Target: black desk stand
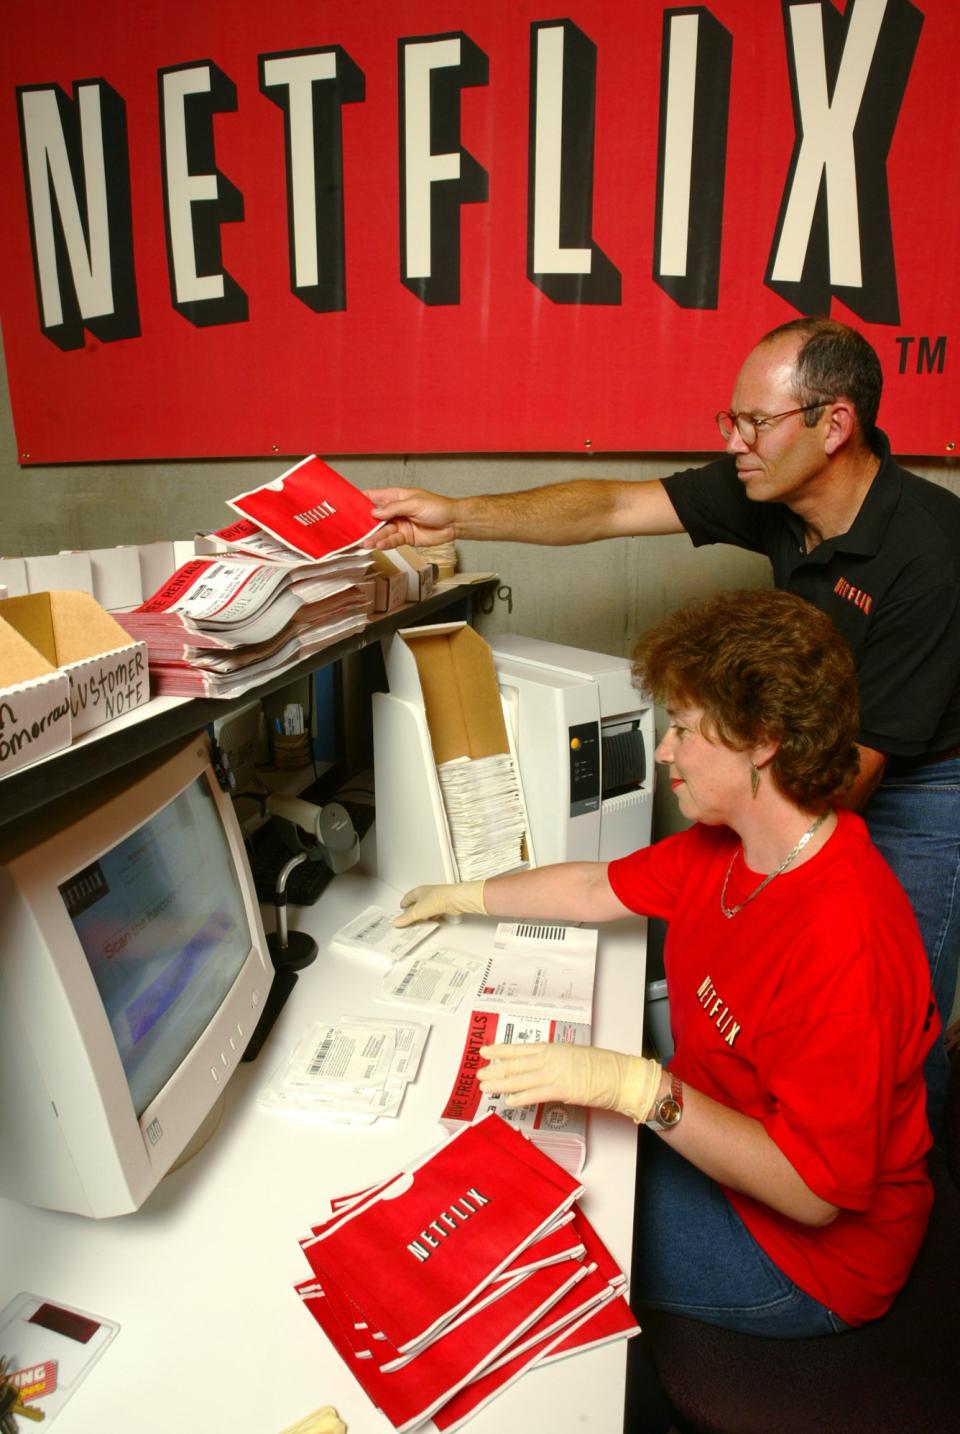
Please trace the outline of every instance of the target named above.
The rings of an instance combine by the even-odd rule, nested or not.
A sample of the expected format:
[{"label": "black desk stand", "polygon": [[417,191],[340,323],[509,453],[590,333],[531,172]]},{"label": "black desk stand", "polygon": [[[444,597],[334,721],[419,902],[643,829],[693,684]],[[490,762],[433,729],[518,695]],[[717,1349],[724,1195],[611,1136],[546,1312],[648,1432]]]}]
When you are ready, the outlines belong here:
[{"label": "black desk stand", "polygon": [[275,970],[275,975],[261,1015],[241,1059],[249,1062],[255,1058],[297,981],[299,971],[314,961],[318,952],[318,945],[306,932],[288,932],[286,886],[290,873],[303,862],[313,859],[323,860],[320,848],[298,852],[285,864],[278,875],[275,894],[276,930],[267,935],[267,945]]}]

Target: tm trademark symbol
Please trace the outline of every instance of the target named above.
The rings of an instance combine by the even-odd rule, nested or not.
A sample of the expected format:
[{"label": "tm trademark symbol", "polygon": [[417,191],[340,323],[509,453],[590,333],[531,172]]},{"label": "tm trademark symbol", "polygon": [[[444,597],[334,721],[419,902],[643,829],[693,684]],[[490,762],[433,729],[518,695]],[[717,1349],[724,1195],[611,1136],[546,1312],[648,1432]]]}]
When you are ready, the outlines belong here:
[{"label": "tm trademark symbol", "polygon": [[915,360],[917,374],[937,372],[941,374],[944,370],[946,350],[946,336],[940,335],[935,340],[927,336],[903,336],[896,337],[894,341],[900,346],[899,374],[907,373],[913,344],[917,345]]}]

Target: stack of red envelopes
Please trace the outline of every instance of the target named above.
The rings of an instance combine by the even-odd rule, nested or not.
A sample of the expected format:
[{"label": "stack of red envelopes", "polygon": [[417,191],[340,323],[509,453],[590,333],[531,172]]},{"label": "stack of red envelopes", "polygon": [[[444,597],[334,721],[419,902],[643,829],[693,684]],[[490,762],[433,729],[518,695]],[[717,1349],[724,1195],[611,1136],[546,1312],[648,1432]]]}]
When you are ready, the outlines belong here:
[{"label": "stack of red envelopes", "polygon": [[141,606],[117,616],[127,632],[147,643],[152,687],[155,695],[235,697],[366,626],[373,607],[373,596],[361,587],[373,564],[373,556],[361,547],[363,539],[383,524],[373,522],[370,500],[320,459],[312,455],[273,481],[229,501],[240,517],[221,531],[200,538],[201,554],[180,567]]},{"label": "stack of red envelopes", "polygon": [[625,1298],[626,1279],[576,1203],[583,1187],[505,1121],[494,1115],[454,1135],[447,1143],[386,1183],[333,1203],[334,1215],[300,1243],[314,1273],[297,1286],[298,1293],[367,1393],[398,1431],[411,1430],[431,1420],[440,1431],[456,1429],[530,1367],[639,1331]]}]

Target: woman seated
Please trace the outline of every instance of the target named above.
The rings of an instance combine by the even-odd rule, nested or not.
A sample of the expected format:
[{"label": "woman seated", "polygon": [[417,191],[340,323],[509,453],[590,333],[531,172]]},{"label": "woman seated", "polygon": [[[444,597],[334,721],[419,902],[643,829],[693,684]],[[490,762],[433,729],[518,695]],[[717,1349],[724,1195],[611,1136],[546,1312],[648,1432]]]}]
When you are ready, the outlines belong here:
[{"label": "woman seated", "polygon": [[675,1051],[668,1071],[641,1056],[570,1045],[484,1047],[483,1089],[508,1093],[513,1106],[549,1100],[614,1109],[654,1131],[640,1155],[633,1298],[731,1328],[787,1338],[833,1333],[882,1315],[907,1277],[924,1233],[932,1197],[924,1155],[930,1145],[922,1067],[938,1028],[926,958],[908,900],[856,814],[830,805],[856,773],[857,689],[851,653],[827,617],[803,600],[785,592],[757,591],[716,596],[668,616],[640,640],[633,658],[636,683],[666,706],[671,724],[657,751],[690,828],[616,861],[561,864],[461,885],[417,888],[405,896],[399,924],[459,911],[594,923],[641,913],[669,921],[664,955]]}]

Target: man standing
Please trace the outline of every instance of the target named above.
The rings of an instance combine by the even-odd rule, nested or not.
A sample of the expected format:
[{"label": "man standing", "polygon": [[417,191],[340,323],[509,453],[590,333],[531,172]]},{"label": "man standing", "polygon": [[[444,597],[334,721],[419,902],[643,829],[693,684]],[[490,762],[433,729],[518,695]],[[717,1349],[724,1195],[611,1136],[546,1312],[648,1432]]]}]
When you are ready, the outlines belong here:
[{"label": "man standing", "polygon": [[[768,555],[775,585],[802,595],[829,615],[855,652],[861,697],[860,774],[845,800],[862,811],[873,837],[911,898],[931,965],[933,988],[945,1029],[950,1019],[960,959],[960,498],[898,467],[876,422],[882,386],[882,370],[874,349],[857,331],[827,318],[803,318],[769,332],[749,354],[735,382],[731,408],[716,415],[727,457],[659,481],[638,483],[586,479],[509,494],[452,499],[414,489],[371,489],[375,517],[389,524],[372,541],[382,548],[472,538],[568,545],[617,536],[688,532],[695,545],[724,542]],[[939,1125],[949,1070],[943,1044],[937,1042],[926,1069],[931,1125]]]}]

